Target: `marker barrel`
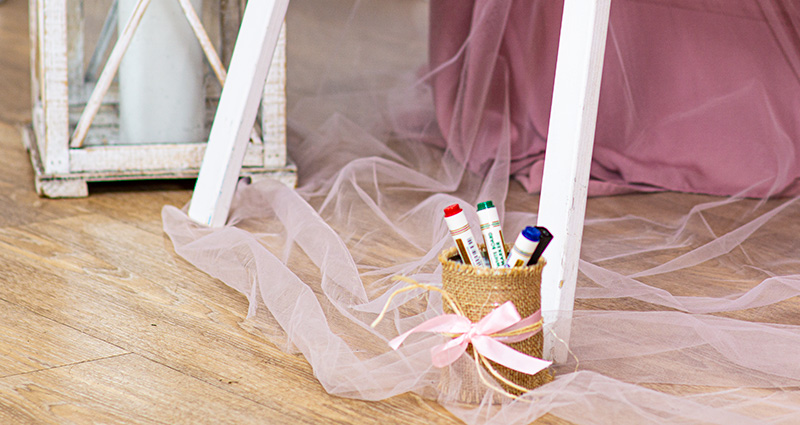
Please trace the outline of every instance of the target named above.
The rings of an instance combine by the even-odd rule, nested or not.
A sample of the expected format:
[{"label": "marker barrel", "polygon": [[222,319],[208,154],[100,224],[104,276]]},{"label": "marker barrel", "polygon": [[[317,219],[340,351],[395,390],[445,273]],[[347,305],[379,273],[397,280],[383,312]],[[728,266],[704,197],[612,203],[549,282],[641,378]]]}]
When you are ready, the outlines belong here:
[{"label": "marker barrel", "polygon": [[478,267],[485,266],[478,246],[473,236],[465,214],[457,204],[453,204],[445,209],[445,220],[461,257],[463,262]]},{"label": "marker barrel", "polygon": [[537,264],[543,253],[546,248],[553,238],[553,236],[546,227],[539,226],[535,226],[540,232],[540,239],[535,251],[534,252],[527,265],[529,266]]},{"label": "marker barrel", "polygon": [[506,260],[505,245],[500,222],[497,210],[493,205],[492,201],[487,201],[479,204],[477,214],[480,222],[480,226],[487,252],[490,264],[492,268],[501,268],[506,266]]}]

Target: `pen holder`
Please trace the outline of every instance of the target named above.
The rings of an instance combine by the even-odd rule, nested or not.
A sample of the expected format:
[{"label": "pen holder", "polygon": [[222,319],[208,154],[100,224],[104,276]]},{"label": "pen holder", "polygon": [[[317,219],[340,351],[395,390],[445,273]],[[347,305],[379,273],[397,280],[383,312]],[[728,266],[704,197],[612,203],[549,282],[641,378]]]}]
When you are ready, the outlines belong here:
[{"label": "pen holder", "polygon": [[[476,267],[462,263],[456,247],[441,252],[439,259],[442,265],[442,287],[456,302],[466,317],[474,323],[507,301],[513,302],[522,318],[528,317],[541,308],[541,275],[546,262],[542,257],[536,265],[523,267],[503,268]],[[444,371],[442,390],[459,401],[467,403],[480,403],[486,391],[486,385],[477,374],[475,362],[458,361]],[[553,377],[547,369],[532,376],[489,361],[491,365],[499,375],[524,388],[531,389],[552,381]],[[543,350],[543,336],[541,331],[524,340],[506,344],[512,348],[533,357],[541,358]],[[514,395],[521,395],[521,391],[497,380],[499,385],[506,391]],[[444,313],[453,313],[452,309],[444,302]],[[492,379],[484,366],[483,374]],[[473,356],[471,345],[468,349],[468,355]]]}]

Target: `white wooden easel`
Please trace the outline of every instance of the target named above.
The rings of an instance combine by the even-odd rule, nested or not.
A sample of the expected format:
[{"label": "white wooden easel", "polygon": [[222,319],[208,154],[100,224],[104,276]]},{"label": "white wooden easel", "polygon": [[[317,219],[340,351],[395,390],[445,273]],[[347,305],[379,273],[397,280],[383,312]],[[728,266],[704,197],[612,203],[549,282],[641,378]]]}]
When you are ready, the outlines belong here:
[{"label": "white wooden easel", "polygon": [[[540,202],[538,224],[549,229],[555,237],[545,254],[548,264],[543,275],[542,306],[546,326],[545,341],[545,356],[558,361],[566,361],[567,349],[559,340],[568,342],[570,330],[569,320],[556,321],[558,317],[569,318],[572,314],[597,112],[599,93],[611,0],[565,0]],[[230,65],[228,83],[224,87],[189,210],[189,217],[199,223],[219,228],[225,224],[241,167],[246,143],[255,118],[259,98],[289,0],[248,1]]]},{"label": "white wooden easel", "polygon": [[560,37],[539,208],[538,225],[548,228],[554,237],[544,256],[548,262],[543,271],[542,292],[542,308],[545,327],[544,353],[547,358],[563,363],[567,357],[567,346],[559,340],[569,341],[580,251],[583,229],[588,185],[611,0],[565,0]]}]

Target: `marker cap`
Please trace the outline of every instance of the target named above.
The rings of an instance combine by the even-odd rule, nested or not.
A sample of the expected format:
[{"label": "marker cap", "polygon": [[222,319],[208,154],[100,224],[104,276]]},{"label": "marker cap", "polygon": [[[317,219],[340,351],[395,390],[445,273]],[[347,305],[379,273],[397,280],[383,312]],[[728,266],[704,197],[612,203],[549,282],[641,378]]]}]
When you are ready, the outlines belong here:
[{"label": "marker cap", "polygon": [[533,242],[538,242],[541,236],[541,232],[537,229],[535,227],[529,226],[523,230],[521,234],[527,239]]},{"label": "marker cap", "polygon": [[449,206],[444,209],[445,217],[450,217],[462,212],[462,210],[458,204],[454,204]]},{"label": "marker cap", "polygon": [[482,202],[477,205],[477,210],[479,210],[479,211],[484,209],[493,208],[494,206],[492,201],[491,200],[487,200],[489,201]]}]

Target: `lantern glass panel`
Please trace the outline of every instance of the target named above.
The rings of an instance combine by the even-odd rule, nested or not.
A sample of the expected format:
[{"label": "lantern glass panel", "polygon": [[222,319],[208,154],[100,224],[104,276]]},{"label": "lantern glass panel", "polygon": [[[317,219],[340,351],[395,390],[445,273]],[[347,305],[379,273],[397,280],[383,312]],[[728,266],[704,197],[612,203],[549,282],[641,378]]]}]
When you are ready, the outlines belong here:
[{"label": "lantern glass panel", "polygon": [[[67,0],[68,18],[69,117],[70,133],[74,131],[88,100],[116,42],[119,32],[128,20],[120,14],[118,0]],[[242,6],[238,0],[204,0],[196,10],[200,16],[206,32],[218,55],[222,56],[223,62],[228,65],[230,53],[240,23]],[[83,146],[94,146],[115,145],[120,143],[120,92],[118,72],[107,92],[87,134]],[[204,126],[202,136],[188,142],[202,142],[206,140],[222,88],[207,60],[203,57],[201,88],[206,106],[200,109]],[[159,102],[169,102],[166,93],[161,100],[154,96],[146,101]],[[157,8],[148,7],[145,16]]]}]

